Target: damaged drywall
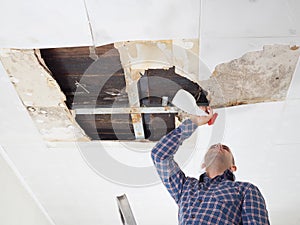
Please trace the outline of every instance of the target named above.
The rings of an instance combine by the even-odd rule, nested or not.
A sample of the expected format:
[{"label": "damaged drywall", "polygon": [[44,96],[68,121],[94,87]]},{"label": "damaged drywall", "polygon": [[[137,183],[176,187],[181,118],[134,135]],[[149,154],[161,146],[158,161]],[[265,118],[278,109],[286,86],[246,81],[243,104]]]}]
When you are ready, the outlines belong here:
[{"label": "damaged drywall", "polygon": [[133,70],[137,70],[142,71],[150,69],[168,69],[174,66],[176,73],[193,81],[196,82],[198,81],[199,61],[199,43],[198,39],[184,39],[179,40],[170,40],[148,41],[137,41],[121,42],[115,43],[115,47],[118,49],[123,68],[128,68],[133,71]]},{"label": "damaged drywall", "polygon": [[47,68],[39,56],[39,51],[35,50],[2,49],[0,53],[0,58],[3,65],[20,98],[27,109],[29,113],[43,137],[47,141],[79,141],[88,140],[88,138],[77,124],[72,115],[65,104],[65,96],[61,91],[58,84],[49,73]]},{"label": "damaged drywall", "polygon": [[[267,45],[260,51],[246,53],[240,58],[218,65],[209,79],[205,80],[199,80],[199,49],[198,40],[171,40],[167,41],[143,41],[114,43],[119,52],[124,73],[130,108],[140,107],[137,86],[146,69],[149,76],[150,69],[155,70],[159,69],[163,72],[175,68],[176,73],[196,83],[209,93],[210,105],[216,108],[221,107],[270,101],[276,101],[285,99],[300,52],[299,47],[284,45]],[[65,95],[61,92],[60,88],[41,58],[38,51],[5,49],[1,51],[0,58],[6,70],[20,97],[44,139],[48,141],[82,141],[89,140],[74,119],[72,114],[65,104]],[[136,138],[143,138],[143,123],[140,116],[133,114]]]},{"label": "damaged drywall", "polygon": [[279,101],[285,99],[297,61],[300,54],[299,46],[279,45],[272,45],[264,46],[262,51],[248,52],[240,58],[218,65],[213,73],[208,80],[199,80],[200,76],[198,71],[200,63],[198,40],[171,40],[169,41],[148,41],[124,42],[115,44],[120,53],[122,65],[128,67],[129,71],[155,69],[168,69],[174,66],[176,73],[189,79],[194,82],[198,83],[201,87],[208,92],[211,107],[223,107],[243,104],[247,104],[270,101]]},{"label": "damaged drywall", "polygon": [[279,101],[285,99],[300,53],[300,49],[296,46],[280,45],[267,45],[260,51],[251,52],[244,54],[241,58],[235,59],[229,62],[218,65],[210,78],[199,82],[201,87],[209,92],[211,101],[210,104],[214,107],[220,107],[271,101]]},{"label": "damaged drywall", "polygon": [[[122,66],[124,71],[126,86],[126,91],[128,94],[130,108],[140,107],[140,101],[138,89],[138,80],[145,74],[145,70],[152,69],[162,69],[167,70],[175,66],[175,72],[192,80],[197,78],[198,70],[198,51],[199,53],[198,44],[198,40],[163,40],[161,41],[145,41],[125,42],[115,43],[114,46],[118,49]],[[141,114],[132,113],[131,116],[136,139],[144,139],[144,126]]]},{"label": "damaged drywall", "polygon": [[25,106],[32,106],[51,107],[56,106],[60,103],[65,101],[65,97],[63,93],[59,91],[59,86],[53,78],[39,63],[35,54],[33,50],[23,50],[3,49],[1,52],[1,61],[8,74],[11,81],[14,85],[17,91]]}]

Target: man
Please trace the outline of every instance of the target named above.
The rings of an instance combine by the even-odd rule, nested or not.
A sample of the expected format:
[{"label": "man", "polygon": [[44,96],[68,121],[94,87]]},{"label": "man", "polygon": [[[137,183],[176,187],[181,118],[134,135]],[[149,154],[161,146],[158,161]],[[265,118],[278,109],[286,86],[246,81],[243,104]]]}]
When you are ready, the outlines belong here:
[{"label": "man", "polygon": [[258,188],[251,183],[243,182],[236,182],[233,173],[236,169],[233,156],[229,148],[225,145],[217,144],[210,147],[204,158],[203,168],[205,167],[206,172],[200,176],[199,180],[195,178],[187,177],[185,175],[173,158],[174,155],[184,140],[191,136],[198,126],[206,124],[213,117],[213,111],[209,106],[205,109],[210,113],[206,116],[190,116],[190,119],[186,120],[178,127],[162,138],[152,150],[152,158],[157,171],[160,176],[163,183],[177,204],[179,208],[178,214],[179,224],[203,225],[207,224],[220,225],[241,225],[239,224],[264,225],[269,224],[268,215],[266,208],[264,199]]}]

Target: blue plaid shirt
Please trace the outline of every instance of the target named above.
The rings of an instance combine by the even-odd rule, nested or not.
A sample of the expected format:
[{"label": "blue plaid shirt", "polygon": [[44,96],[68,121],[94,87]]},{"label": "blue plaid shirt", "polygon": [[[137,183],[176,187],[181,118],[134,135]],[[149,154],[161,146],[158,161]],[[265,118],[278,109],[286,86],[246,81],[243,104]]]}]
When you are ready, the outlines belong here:
[{"label": "blue plaid shirt", "polygon": [[245,182],[236,182],[233,174],[230,170],[226,170],[223,174],[211,179],[205,173],[201,175],[199,180],[195,178],[187,177],[185,175],[173,158],[174,155],[184,140],[191,136],[198,126],[190,120],[186,120],[177,128],[172,131],[161,139],[152,150],[152,158],[158,173],[163,183],[171,195],[175,200],[179,208],[178,214],[179,224],[184,225],[188,224],[193,225],[204,224],[245,225],[264,225],[269,224],[268,215],[264,199],[258,188],[253,184]]}]

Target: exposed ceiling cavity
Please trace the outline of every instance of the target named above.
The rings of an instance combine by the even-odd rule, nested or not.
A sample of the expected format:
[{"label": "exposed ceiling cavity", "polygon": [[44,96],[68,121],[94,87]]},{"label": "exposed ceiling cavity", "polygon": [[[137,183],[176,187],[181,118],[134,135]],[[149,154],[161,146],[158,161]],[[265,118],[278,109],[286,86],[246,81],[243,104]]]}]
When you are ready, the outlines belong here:
[{"label": "exposed ceiling cavity", "polygon": [[179,110],[170,103],[177,90],[182,88],[188,91],[196,98],[198,105],[208,105],[208,98],[212,107],[226,107],[236,105],[272,101],[284,100],[300,53],[298,46],[276,45],[264,46],[263,50],[245,53],[242,57],[217,66],[209,79],[205,80],[199,80],[199,66],[205,66],[199,58],[199,50],[198,39],[190,40],[140,41],[122,42],[96,47],[55,48],[51,49],[33,50],[3,49],[0,56],[2,62],[22,101],[45,140],[50,141],[124,140],[155,141],[175,127]]},{"label": "exposed ceiling cavity", "polygon": [[[41,54],[53,76],[57,81],[66,96],[68,108],[75,112],[77,122],[92,140],[157,140],[175,127],[175,117],[179,111],[169,103],[177,91],[181,88],[188,90],[195,96],[201,96],[202,90],[198,84],[185,77],[176,74],[176,67],[173,62],[172,41],[163,41],[159,42],[131,42],[111,44],[95,48],[83,47],[77,48],[41,49]],[[207,105],[207,99],[203,95],[198,100]],[[187,47],[192,48],[194,44],[192,42]],[[162,103],[163,96],[166,102]],[[190,59],[186,58],[186,63]],[[197,63],[194,59],[193,63]]]}]

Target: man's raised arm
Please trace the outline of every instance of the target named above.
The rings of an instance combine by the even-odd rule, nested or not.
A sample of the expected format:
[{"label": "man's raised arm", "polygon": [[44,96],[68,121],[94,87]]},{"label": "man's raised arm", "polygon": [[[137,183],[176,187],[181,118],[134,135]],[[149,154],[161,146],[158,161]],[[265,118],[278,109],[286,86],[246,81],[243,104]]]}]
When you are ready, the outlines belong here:
[{"label": "man's raised arm", "polygon": [[210,108],[208,116],[190,116],[191,119],[186,120],[178,127],[163,137],[161,139],[155,146],[152,150],[151,155],[153,161],[157,171],[163,183],[171,195],[175,200],[177,204],[181,195],[182,188],[186,178],[185,175],[174,160],[174,155],[184,140],[191,136],[198,126],[205,124],[210,120],[213,114],[212,110]]}]

